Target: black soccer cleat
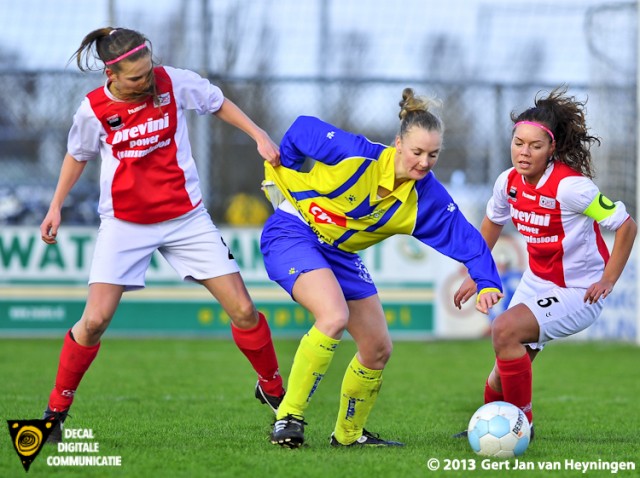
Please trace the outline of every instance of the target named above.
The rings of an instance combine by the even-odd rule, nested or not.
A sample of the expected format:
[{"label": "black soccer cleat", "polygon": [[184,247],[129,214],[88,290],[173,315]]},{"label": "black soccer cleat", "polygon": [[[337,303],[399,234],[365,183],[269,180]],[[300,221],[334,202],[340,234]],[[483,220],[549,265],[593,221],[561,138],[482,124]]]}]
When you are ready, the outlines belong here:
[{"label": "black soccer cleat", "polygon": [[468,436],[468,432],[469,431],[465,430],[463,431],[462,431],[453,435],[452,437],[455,438],[467,438]]},{"label": "black soccer cleat", "polygon": [[63,426],[64,422],[68,416],[68,409],[63,411],[51,410],[48,406],[43,415],[43,420],[49,420],[54,422],[52,430],[47,439],[46,443],[51,443],[56,444],[62,442],[62,434]]},{"label": "black soccer cleat", "polygon": [[275,414],[285,395],[285,391],[283,390],[282,394],[279,396],[270,395],[264,392],[258,381],[255,387],[255,396],[260,402],[269,406]]},{"label": "black soccer cleat", "polygon": [[288,415],[274,423],[273,431],[270,438],[272,444],[276,444],[286,448],[297,448],[303,445],[304,441],[304,426],[306,423],[301,416]]},{"label": "black soccer cleat", "polygon": [[337,440],[332,433],[330,440],[330,445],[334,447],[400,447],[404,446],[404,443],[386,440],[381,439],[378,434],[374,434],[364,429],[362,435],[354,442],[345,446]]}]

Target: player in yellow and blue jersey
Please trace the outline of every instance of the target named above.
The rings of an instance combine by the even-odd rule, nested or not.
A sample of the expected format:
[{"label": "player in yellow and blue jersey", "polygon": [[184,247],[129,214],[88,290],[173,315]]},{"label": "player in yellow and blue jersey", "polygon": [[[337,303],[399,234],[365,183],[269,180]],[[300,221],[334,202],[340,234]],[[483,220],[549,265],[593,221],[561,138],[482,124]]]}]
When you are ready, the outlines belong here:
[{"label": "player in yellow and blue jersey", "polygon": [[[277,209],[265,224],[260,242],[268,275],[314,316],[315,323],[302,339],[294,359],[285,396],[279,407],[271,438],[272,443],[294,449],[304,443],[304,412],[327,369],[345,330],[353,337],[358,349],[344,376],[338,419],[330,441],[332,446],[402,446],[399,442],[384,440],[363,429],[380,389],[383,369],[391,354],[392,346],[382,306],[372,279],[357,252],[396,234],[411,235],[440,252],[464,264],[477,284],[479,308],[487,312],[502,296],[500,279],[489,249],[479,232],[469,224],[448,193],[431,171],[441,151],[443,124],[428,108],[434,104],[431,100],[416,97],[411,89],[406,88],[400,103],[401,126],[393,147],[374,143],[363,136],[349,133],[313,117],[299,117],[284,135],[280,146],[281,166],[276,168],[266,164],[267,182],[277,187],[267,192]],[[308,157],[316,161],[309,172],[302,172],[302,165]]]}]

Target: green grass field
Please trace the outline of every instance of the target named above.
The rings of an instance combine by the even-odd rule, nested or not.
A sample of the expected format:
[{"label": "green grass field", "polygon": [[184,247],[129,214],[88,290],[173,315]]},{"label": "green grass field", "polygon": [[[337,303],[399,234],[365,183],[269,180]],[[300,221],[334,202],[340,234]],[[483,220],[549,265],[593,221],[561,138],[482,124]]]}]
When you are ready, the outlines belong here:
[{"label": "green grass field", "polygon": [[[307,446],[297,450],[280,449],[267,441],[273,418],[269,409],[253,397],[254,376],[247,361],[229,340],[137,340],[106,337],[97,358],[80,387],[66,427],[92,429],[101,456],[121,456],[121,467],[48,467],[47,457],[63,456],[54,446],[46,446],[31,466],[28,476],[173,477],[307,477],[357,476],[402,477],[523,476],[576,477],[612,476],[611,471],[568,470],[565,460],[596,462],[634,462],[636,471],[619,471],[615,476],[638,476],[640,465],[640,372],[640,348],[627,344],[565,342],[549,345],[534,363],[534,406],[537,437],[520,461],[526,465],[538,467],[557,463],[561,470],[510,471],[503,468],[514,462],[494,462],[501,470],[482,470],[489,462],[474,454],[465,439],[451,439],[451,435],[465,428],[472,413],[482,402],[483,383],[493,360],[489,341],[398,342],[386,372],[384,385],[367,427],[373,432],[408,443],[403,449],[333,449],[327,444],[337,413],[339,388],[345,366],[356,350],[353,342],[344,340],[308,411]],[[0,410],[4,420],[40,418],[53,382],[61,340],[0,339]],[[0,477],[26,476],[6,430],[0,434]],[[276,345],[285,379],[298,341],[278,340]],[[438,458],[441,468],[432,472],[426,464],[432,458]]]}]

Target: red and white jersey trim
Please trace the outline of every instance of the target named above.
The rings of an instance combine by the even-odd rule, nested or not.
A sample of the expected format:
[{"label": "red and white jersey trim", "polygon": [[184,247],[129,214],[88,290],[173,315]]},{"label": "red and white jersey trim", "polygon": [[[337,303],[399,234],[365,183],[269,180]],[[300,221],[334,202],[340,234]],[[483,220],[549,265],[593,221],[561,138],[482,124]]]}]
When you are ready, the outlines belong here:
[{"label": "red and white jersey trim", "polygon": [[165,67],[155,67],[155,73],[159,104],[155,105],[152,98],[136,103],[120,101],[109,92],[106,84],[89,93],[76,112],[68,139],[68,151],[77,161],[87,161],[102,157],[98,214],[149,225],[178,217],[194,209],[202,200],[198,174],[191,150],[184,110],[194,110],[200,114],[215,113],[222,105],[224,97],[220,89],[192,71]]},{"label": "red and white jersey trim", "polygon": [[601,235],[600,226],[615,232],[629,217],[623,202],[616,202],[609,215],[598,222],[583,213],[598,195],[599,191],[594,182],[562,163],[551,162],[537,186],[530,185],[512,168],[502,173],[495,182],[492,196],[487,205],[486,212],[488,219],[497,224],[504,225],[510,220],[526,240],[529,259],[529,271],[542,280],[549,281],[561,287],[575,287],[586,288],[600,279],[609,256],[609,252]]}]

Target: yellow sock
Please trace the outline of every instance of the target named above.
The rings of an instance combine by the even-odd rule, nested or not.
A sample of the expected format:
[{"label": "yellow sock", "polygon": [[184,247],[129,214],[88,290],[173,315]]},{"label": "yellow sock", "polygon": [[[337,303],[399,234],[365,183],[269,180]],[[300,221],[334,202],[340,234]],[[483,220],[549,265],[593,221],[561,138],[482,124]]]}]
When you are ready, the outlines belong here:
[{"label": "yellow sock", "polygon": [[335,437],[342,445],[348,445],[354,442],[361,436],[364,427],[377,398],[382,382],[382,370],[374,370],[365,368],[358,360],[355,355],[346,371],[342,384],[340,404],[340,408],[335,430]]},{"label": "yellow sock", "polygon": [[277,419],[280,419],[290,414],[304,418],[304,413],[312,396],[328,368],[334,355],[335,350],[340,341],[327,336],[320,332],[314,325],[303,337],[295,355],[286,389],[287,391],[284,399],[278,408]]}]

